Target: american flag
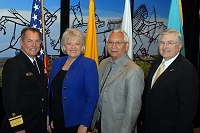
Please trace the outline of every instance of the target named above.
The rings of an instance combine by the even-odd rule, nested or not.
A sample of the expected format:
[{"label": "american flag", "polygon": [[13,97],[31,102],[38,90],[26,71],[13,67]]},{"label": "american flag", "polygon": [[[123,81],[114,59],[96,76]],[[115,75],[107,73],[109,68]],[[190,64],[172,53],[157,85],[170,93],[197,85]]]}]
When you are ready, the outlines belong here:
[{"label": "american flag", "polygon": [[[42,38],[43,37],[42,32],[43,31],[42,28],[42,5],[41,0],[33,0],[32,9],[30,24],[30,28],[31,27],[39,29],[41,34],[40,35],[43,41],[44,42],[46,42],[45,38]],[[44,49],[44,47],[41,43],[41,46],[40,51],[38,55],[44,62],[46,72],[48,75],[48,58],[46,49]]]}]

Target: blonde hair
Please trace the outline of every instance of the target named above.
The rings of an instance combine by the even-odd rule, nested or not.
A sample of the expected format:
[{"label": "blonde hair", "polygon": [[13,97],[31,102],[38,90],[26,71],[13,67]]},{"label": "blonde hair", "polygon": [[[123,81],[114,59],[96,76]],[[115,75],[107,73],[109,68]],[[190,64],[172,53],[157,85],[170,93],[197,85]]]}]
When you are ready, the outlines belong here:
[{"label": "blonde hair", "polygon": [[62,36],[61,43],[61,49],[64,54],[67,54],[64,47],[66,43],[69,39],[74,38],[80,41],[82,45],[86,46],[85,45],[85,37],[83,33],[79,30],[75,28],[67,28],[63,34]]}]

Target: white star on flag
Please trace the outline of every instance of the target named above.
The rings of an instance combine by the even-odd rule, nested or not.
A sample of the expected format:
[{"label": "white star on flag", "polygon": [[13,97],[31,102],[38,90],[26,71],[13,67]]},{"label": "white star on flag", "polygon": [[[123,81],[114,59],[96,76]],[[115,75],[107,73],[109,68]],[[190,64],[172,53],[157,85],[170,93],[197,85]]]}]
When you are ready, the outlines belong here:
[{"label": "white star on flag", "polygon": [[[30,27],[36,28],[40,30],[41,35],[40,35],[42,39],[42,20],[41,22],[42,18],[42,15],[41,4],[40,0],[33,0],[33,4],[32,9],[31,18]],[[39,53],[39,57],[43,60],[44,56],[44,51],[43,46],[41,43],[41,48]]]},{"label": "white star on flag", "polygon": [[33,14],[35,15],[32,17],[34,20],[34,21],[37,20],[37,15]]},{"label": "white star on flag", "polygon": [[39,10],[39,5],[35,4],[35,6],[33,8],[36,10],[34,11]]},{"label": "white star on flag", "polygon": [[44,20],[42,20],[42,12],[43,8],[42,3],[40,0],[33,0],[32,9],[30,24],[30,28],[31,27],[39,29],[40,33],[41,33],[40,36],[43,43],[41,43],[40,48],[40,52],[38,52],[38,54],[39,58],[40,58],[44,61],[45,69],[47,75],[48,77],[48,58],[47,54],[46,43],[45,44],[46,40],[45,35],[42,35],[43,29],[44,29],[46,28],[42,27],[42,24],[45,24]]}]

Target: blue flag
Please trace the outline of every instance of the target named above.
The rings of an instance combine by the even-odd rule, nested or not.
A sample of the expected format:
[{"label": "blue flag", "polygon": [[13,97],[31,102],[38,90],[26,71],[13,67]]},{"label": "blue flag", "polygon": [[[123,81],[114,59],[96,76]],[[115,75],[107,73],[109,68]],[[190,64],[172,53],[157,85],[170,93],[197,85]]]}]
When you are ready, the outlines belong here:
[{"label": "blue flag", "polygon": [[[31,16],[30,27],[39,29],[41,34],[40,35],[41,39],[42,37],[42,10],[41,1],[39,0],[33,0],[32,11]],[[44,58],[44,52],[43,45],[41,45],[41,47],[40,52],[38,56],[43,60]]]},{"label": "blue flag", "polygon": [[182,55],[185,56],[184,38],[183,27],[183,20],[182,11],[182,7],[181,0],[171,0],[171,4],[169,12],[168,23],[167,28],[173,28],[180,32],[182,34],[182,38],[183,46],[181,52]]}]

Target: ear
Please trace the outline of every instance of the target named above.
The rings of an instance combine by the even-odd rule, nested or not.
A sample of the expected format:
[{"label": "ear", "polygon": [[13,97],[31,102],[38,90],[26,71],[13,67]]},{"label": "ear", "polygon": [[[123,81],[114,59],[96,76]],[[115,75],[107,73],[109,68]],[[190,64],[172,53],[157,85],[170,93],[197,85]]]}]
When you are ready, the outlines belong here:
[{"label": "ear", "polygon": [[179,45],[179,51],[181,51],[182,47],[182,45]]},{"label": "ear", "polygon": [[129,47],[129,42],[127,42],[126,45],[126,53],[128,51]]},{"label": "ear", "polygon": [[85,51],[85,45],[82,45],[81,52],[84,53]]},{"label": "ear", "polygon": [[20,45],[22,48],[23,42],[20,38]]}]

